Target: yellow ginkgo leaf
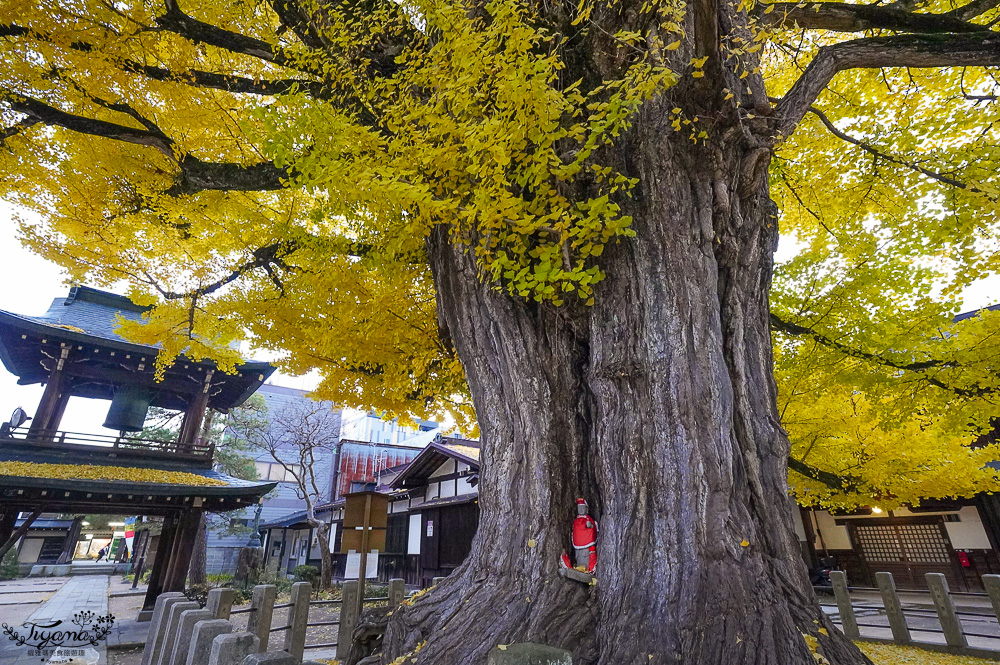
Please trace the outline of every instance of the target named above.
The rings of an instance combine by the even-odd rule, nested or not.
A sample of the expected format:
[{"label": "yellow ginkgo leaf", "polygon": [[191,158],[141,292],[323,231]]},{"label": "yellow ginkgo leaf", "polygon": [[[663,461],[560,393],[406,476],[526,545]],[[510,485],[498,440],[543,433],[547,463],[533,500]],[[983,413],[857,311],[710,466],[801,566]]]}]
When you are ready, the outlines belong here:
[{"label": "yellow ginkgo leaf", "polygon": [[745,539],[741,542],[741,546],[743,547],[747,547],[751,544]]}]

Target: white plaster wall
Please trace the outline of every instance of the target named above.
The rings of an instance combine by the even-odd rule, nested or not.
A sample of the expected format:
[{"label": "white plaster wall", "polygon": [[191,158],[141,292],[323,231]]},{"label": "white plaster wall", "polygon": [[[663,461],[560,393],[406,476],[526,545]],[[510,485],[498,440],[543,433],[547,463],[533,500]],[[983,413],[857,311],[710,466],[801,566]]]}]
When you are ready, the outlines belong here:
[{"label": "white plaster wall", "polygon": [[458,487],[457,494],[460,495],[475,493],[478,489],[472,485],[467,477],[458,479]]},{"label": "white plaster wall", "polygon": [[20,551],[19,562],[34,563],[37,561],[44,539],[40,538],[25,538]]},{"label": "white plaster wall", "polygon": [[408,533],[407,554],[415,555],[420,554],[421,534],[421,516],[418,512],[409,516]]},{"label": "white plaster wall", "polygon": [[805,542],[807,538],[803,525],[801,512],[796,505],[793,509],[793,526],[797,539],[801,542]]},{"label": "white plaster wall", "polygon": [[991,547],[988,537],[977,510],[975,506],[966,506],[959,509],[960,522],[946,522],[945,525],[954,549],[990,549]]},{"label": "white plaster wall", "polygon": [[456,472],[456,468],[457,460],[449,459],[435,470],[430,476],[432,478],[451,474]]},{"label": "white plaster wall", "polygon": [[835,524],[835,519],[828,511],[818,511],[815,511],[815,517],[814,530],[818,524],[818,533],[815,546],[821,551],[823,543],[827,549],[853,549],[846,526],[839,526]]}]

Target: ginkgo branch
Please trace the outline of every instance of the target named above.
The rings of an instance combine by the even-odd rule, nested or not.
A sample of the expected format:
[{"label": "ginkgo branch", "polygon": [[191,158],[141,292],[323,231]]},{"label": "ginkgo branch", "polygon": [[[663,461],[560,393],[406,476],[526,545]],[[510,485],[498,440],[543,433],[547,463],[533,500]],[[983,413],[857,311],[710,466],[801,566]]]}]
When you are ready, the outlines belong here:
[{"label": "ginkgo branch", "polygon": [[916,13],[892,5],[882,6],[831,2],[809,3],[777,2],[762,5],[757,14],[758,20],[766,26],[806,29],[818,29],[843,32],[860,32],[879,29],[923,33],[966,33],[988,30],[986,26],[968,23],[957,15]]},{"label": "ginkgo branch", "polygon": [[3,145],[6,140],[25,131],[35,125],[39,124],[39,121],[31,118],[25,118],[11,126],[4,128],[0,128],[0,145]]},{"label": "ginkgo branch", "polygon": [[945,14],[966,21],[979,16],[1000,5],[1000,0],[974,0],[966,4]]},{"label": "ginkgo branch", "polygon": [[257,249],[252,254],[252,259],[231,270],[229,274],[211,283],[190,291],[182,292],[170,291],[160,286],[155,280],[149,279],[148,283],[156,289],[162,297],[168,300],[189,299],[193,300],[213,293],[253,271],[260,269],[273,275],[273,266],[277,266],[285,270],[289,270],[289,266],[284,262],[285,258],[297,249],[297,243],[289,241],[279,241]]},{"label": "ginkgo branch", "polygon": [[792,133],[819,95],[839,72],[857,68],[901,67],[928,68],[955,66],[1000,66],[1000,34],[988,31],[967,34],[943,36],[927,35],[909,35],[863,38],[822,47],[797,80],[776,107],[777,134],[785,139]]},{"label": "ginkgo branch", "polygon": [[158,131],[137,128],[68,113],[40,101],[0,88],[0,96],[13,110],[26,116],[31,120],[51,126],[56,126],[83,134],[154,148],[178,165],[179,171],[174,185],[164,192],[171,197],[211,190],[242,191],[271,191],[283,188],[287,179],[292,175],[289,171],[277,167],[271,162],[252,164],[206,162],[190,155],[178,155],[173,140]]},{"label": "ginkgo branch", "polygon": [[35,99],[21,95],[6,89],[0,89],[0,96],[13,110],[26,116],[30,120],[52,126],[57,126],[80,133],[154,148],[172,160],[175,159],[172,140],[158,132],[126,126],[102,120],[88,118],[68,113]]},{"label": "ginkgo branch", "polygon": [[817,116],[825,127],[836,137],[860,148],[871,155],[884,160],[913,170],[944,184],[971,192],[983,194],[991,200],[997,200],[993,197],[984,193],[981,189],[963,182],[947,175],[936,172],[917,164],[889,154],[877,148],[838,129],[832,121],[818,108],[811,106],[808,111]]},{"label": "ginkgo branch", "polygon": [[815,329],[784,320],[771,312],[770,321],[772,329],[792,336],[806,336],[825,346],[836,350],[848,356],[901,371],[916,372],[931,385],[966,398],[976,398],[994,392],[994,389],[977,386],[973,388],[964,388],[949,385],[928,372],[930,370],[960,367],[959,363],[951,361],[933,360],[910,362],[903,362],[875,353],[856,348],[833,339]]},{"label": "ginkgo branch", "polygon": [[789,469],[804,476],[820,482],[832,489],[847,492],[857,491],[856,486],[850,482],[833,473],[814,467],[794,458],[790,456],[788,458],[788,465]]}]

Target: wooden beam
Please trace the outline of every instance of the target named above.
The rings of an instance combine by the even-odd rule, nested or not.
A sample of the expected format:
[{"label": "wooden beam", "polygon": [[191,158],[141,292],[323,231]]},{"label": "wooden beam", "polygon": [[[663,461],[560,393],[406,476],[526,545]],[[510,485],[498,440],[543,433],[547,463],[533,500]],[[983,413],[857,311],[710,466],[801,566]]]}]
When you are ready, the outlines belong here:
[{"label": "wooden beam", "polygon": [[154,559],[150,568],[151,572],[143,605],[143,611],[152,611],[157,597],[162,593],[166,570],[165,569],[173,544],[176,527],[175,519],[173,515],[164,518]]},{"label": "wooden beam", "polygon": [[10,548],[27,532],[31,525],[38,517],[43,512],[40,508],[33,511],[25,521],[21,527],[17,528],[14,532],[0,548],[0,559],[1,561]]}]

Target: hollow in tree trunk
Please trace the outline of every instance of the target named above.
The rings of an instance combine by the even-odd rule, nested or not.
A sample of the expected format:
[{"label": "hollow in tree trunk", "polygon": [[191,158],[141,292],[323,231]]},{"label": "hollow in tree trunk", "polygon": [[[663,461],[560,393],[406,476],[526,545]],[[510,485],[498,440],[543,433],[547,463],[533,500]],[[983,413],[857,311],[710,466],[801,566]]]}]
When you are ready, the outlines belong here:
[{"label": "hollow in tree trunk", "polygon": [[[479,530],[466,563],[413,606],[394,613],[386,632],[384,664],[425,642],[416,662],[438,665],[476,665],[495,644],[532,641],[570,649],[578,665],[711,665],[816,663],[815,647],[833,664],[862,663],[866,658],[829,622],[815,600],[793,528],[786,474],[789,443],[778,422],[768,319],[768,294],[777,235],[776,209],[769,196],[766,175],[769,153],[735,135],[700,145],[666,128],[673,100],[647,101],[616,153],[621,169],[642,181],[626,203],[637,237],[607,248],[601,264],[607,274],[593,307],[557,308],[513,298],[480,281],[472,253],[439,228],[428,240],[442,332],[452,339],[467,372],[482,434]],[[576,497],[586,498],[598,523],[596,586],[587,586],[558,576],[559,554],[568,549]]]}]

